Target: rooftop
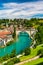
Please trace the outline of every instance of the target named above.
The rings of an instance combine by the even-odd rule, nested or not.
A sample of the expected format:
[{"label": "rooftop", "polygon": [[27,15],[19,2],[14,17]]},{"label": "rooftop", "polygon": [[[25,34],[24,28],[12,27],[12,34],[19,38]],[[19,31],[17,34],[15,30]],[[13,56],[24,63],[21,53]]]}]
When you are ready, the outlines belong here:
[{"label": "rooftop", "polygon": [[8,36],[5,36],[11,34],[11,32],[7,30],[3,30],[1,31],[0,32],[0,38],[6,38]]}]

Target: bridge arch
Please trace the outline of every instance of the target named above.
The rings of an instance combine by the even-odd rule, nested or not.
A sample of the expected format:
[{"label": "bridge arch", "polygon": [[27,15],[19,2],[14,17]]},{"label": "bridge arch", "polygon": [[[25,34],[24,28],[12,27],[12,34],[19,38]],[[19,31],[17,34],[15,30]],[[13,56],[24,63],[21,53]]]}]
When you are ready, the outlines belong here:
[{"label": "bridge arch", "polygon": [[20,30],[16,30],[16,35],[17,37],[19,33],[22,32],[27,32],[29,34],[30,38],[32,34],[37,32],[35,31],[37,30],[33,29],[31,30],[23,30],[25,31]]}]

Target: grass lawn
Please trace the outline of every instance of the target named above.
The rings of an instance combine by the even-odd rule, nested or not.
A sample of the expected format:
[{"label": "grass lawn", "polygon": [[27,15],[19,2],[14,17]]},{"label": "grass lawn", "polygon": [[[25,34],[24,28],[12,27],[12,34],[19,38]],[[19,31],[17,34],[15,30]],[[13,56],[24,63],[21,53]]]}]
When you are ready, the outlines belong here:
[{"label": "grass lawn", "polygon": [[26,60],[30,58],[32,58],[36,56],[39,49],[43,48],[43,44],[42,44],[38,46],[34,49],[31,49],[31,54],[29,55],[20,57],[21,62],[22,61]]},{"label": "grass lawn", "polygon": [[43,23],[43,20],[38,21],[42,23]]},{"label": "grass lawn", "polygon": [[40,59],[34,60],[32,61],[21,65],[36,65],[43,62],[43,58],[38,58]]}]

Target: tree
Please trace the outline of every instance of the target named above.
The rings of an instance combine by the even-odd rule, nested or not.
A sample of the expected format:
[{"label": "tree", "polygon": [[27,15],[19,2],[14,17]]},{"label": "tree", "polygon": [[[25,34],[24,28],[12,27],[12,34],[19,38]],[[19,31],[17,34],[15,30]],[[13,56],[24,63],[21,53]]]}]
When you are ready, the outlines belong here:
[{"label": "tree", "polygon": [[30,54],[31,53],[31,49],[27,47],[24,51],[25,55],[25,56]]},{"label": "tree", "polygon": [[10,58],[12,58],[16,56],[16,50],[13,50],[10,55]]},{"label": "tree", "polygon": [[12,61],[10,61],[4,64],[5,65],[14,65],[14,62]]},{"label": "tree", "polygon": [[20,59],[18,58],[14,58],[13,60],[14,64],[20,62]]},{"label": "tree", "polygon": [[12,35],[13,37],[14,39],[16,35],[16,27],[14,27],[14,31]]},{"label": "tree", "polygon": [[36,45],[43,44],[43,26],[40,25],[37,29],[36,36],[35,34]]},{"label": "tree", "polygon": [[36,65],[43,65],[43,62],[39,63]]},{"label": "tree", "polygon": [[39,57],[43,57],[43,48],[38,51],[37,55],[41,54],[42,55]]}]

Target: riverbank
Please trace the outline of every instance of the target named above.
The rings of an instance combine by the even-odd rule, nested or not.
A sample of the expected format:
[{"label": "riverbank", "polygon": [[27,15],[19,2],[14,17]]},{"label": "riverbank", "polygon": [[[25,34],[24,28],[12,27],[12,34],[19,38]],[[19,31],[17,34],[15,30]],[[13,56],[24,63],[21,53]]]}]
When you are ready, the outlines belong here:
[{"label": "riverbank", "polygon": [[[43,44],[42,44],[38,46],[34,49],[31,49],[31,54],[26,56],[22,55],[23,56],[19,55],[17,56],[20,60],[21,61],[20,64],[21,62],[30,61],[32,59],[33,59],[32,62],[34,59],[33,58],[35,58],[35,60],[40,57],[38,56],[37,55],[38,49],[39,51],[42,47],[43,49],[42,45],[43,47]],[[15,57],[11,58],[1,63],[7,63],[7,62],[12,60],[12,59]],[[18,64],[19,64],[19,63],[18,62]]]},{"label": "riverbank", "polygon": [[39,55],[37,56],[32,58],[28,60],[26,60],[22,62],[15,64],[16,65],[24,65],[22,64],[26,65],[24,64],[27,63],[37,59],[41,56]]},{"label": "riverbank", "polygon": [[7,45],[0,46],[0,48],[5,48],[3,47],[9,46],[14,43],[16,42],[16,36],[15,38],[11,38],[13,39],[5,44]]},{"label": "riverbank", "polygon": [[20,54],[22,50],[23,51],[25,48],[30,47],[31,43],[31,39],[29,35],[25,32],[21,32],[20,35],[19,35],[17,40],[14,40],[16,41],[12,43],[12,42],[13,41],[9,42],[10,43],[3,48],[0,48],[0,57],[3,56],[7,55],[5,54],[9,54],[14,50],[16,50],[16,54]]}]

